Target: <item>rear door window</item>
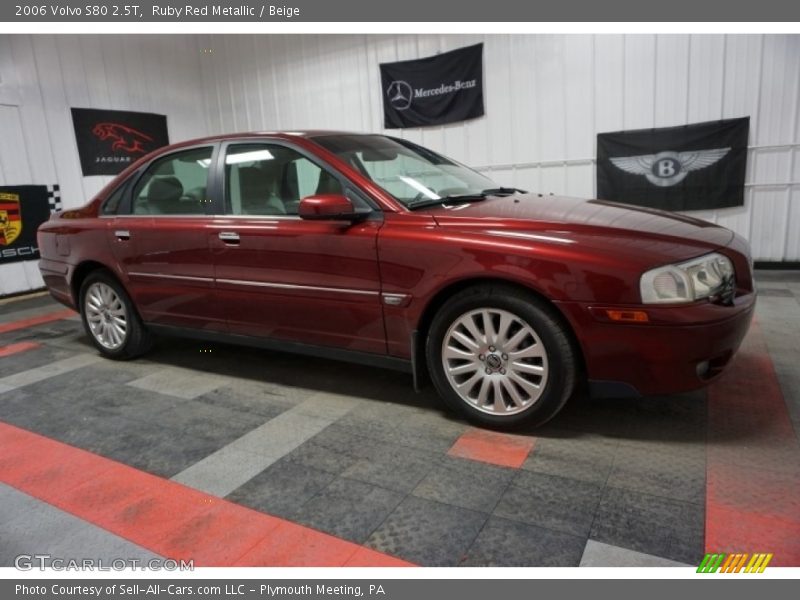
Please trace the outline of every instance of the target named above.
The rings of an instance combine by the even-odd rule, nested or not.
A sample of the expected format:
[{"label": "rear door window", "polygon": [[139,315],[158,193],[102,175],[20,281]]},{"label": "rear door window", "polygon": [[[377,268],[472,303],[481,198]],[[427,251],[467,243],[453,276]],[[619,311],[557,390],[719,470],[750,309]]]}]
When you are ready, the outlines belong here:
[{"label": "rear door window", "polygon": [[148,168],[137,183],[132,194],[132,214],[143,215],[198,215],[206,213],[208,180],[214,147],[203,147],[177,152],[156,160]]}]

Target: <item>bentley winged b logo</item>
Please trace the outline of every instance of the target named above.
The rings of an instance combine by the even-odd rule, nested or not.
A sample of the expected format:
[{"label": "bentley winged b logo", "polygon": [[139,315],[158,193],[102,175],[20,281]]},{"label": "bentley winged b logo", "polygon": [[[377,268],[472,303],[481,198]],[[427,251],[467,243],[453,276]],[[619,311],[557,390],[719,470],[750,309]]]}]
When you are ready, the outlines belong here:
[{"label": "bentley winged b logo", "polygon": [[15,194],[5,193],[0,193],[0,245],[11,245],[19,236],[22,230],[22,221],[19,200],[19,196]]},{"label": "bentley winged b logo", "polygon": [[631,174],[644,176],[653,184],[660,187],[669,187],[679,183],[691,172],[711,166],[722,158],[730,151],[730,147],[706,150],[678,152],[666,151],[656,154],[625,157],[613,157],[609,160],[618,168]]},{"label": "bentley winged b logo", "polygon": [[405,110],[409,108],[411,104],[413,95],[413,91],[411,87],[407,82],[400,80],[395,80],[388,87],[386,93],[389,99],[390,104],[397,110]]}]

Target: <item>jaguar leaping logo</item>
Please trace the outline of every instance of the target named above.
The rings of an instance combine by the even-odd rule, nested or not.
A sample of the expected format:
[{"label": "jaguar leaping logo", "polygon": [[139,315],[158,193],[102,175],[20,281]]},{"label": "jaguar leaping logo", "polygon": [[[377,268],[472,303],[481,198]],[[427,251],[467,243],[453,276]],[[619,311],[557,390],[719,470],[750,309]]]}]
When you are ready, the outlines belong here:
[{"label": "jaguar leaping logo", "polygon": [[398,80],[392,82],[388,87],[386,93],[390,103],[396,110],[405,110],[409,108],[411,104],[413,95],[413,91],[410,85],[406,81]]},{"label": "jaguar leaping logo", "polygon": [[711,166],[722,158],[730,151],[730,147],[706,150],[678,152],[666,151],[657,154],[625,157],[616,157],[610,158],[612,164],[621,170],[632,174],[645,176],[653,184],[660,187],[669,187],[679,183],[691,172]]},{"label": "jaguar leaping logo", "polygon": [[122,151],[131,154],[139,153],[144,154],[146,150],[143,144],[154,141],[151,137],[137,130],[122,124],[106,122],[96,124],[91,133],[103,141],[110,140],[113,142],[111,147],[112,151]]}]

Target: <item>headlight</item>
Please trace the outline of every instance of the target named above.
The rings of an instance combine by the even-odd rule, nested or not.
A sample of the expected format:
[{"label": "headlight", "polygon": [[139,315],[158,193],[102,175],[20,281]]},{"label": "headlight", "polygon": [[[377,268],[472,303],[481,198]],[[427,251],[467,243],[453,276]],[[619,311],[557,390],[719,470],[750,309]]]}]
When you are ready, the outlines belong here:
[{"label": "headlight", "polygon": [[641,276],[640,287],[642,302],[647,304],[656,303],[687,303],[710,297],[719,292],[734,275],[733,265],[727,257],[717,253],[713,253],[682,263],[660,267],[646,272]]}]

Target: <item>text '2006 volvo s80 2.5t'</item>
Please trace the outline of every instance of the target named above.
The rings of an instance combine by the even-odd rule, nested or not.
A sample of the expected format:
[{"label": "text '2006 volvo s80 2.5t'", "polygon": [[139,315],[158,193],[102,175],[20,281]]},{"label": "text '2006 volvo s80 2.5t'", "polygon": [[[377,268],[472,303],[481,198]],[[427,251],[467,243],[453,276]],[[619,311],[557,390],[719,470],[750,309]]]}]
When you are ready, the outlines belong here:
[{"label": "text '2006 volvo s80 2.5t'", "polygon": [[86,331],[101,354],[126,360],[147,351],[154,333],[169,333],[311,354],[412,371],[417,382],[429,376],[444,401],[473,421],[493,427],[542,423],[555,415],[582,381],[593,394],[621,396],[675,393],[699,388],[717,376],[733,356],[748,328],[756,300],[747,242],[727,229],[689,217],[606,202],[537,194],[500,186],[473,170],[409,141],[385,136],[321,132],[255,133],[213,137],[164,147],[130,166],[85,207],[57,213],[39,229],[40,269],[53,297],[80,311]]}]

